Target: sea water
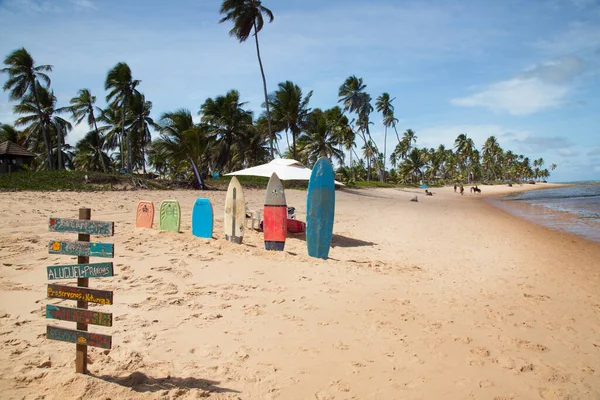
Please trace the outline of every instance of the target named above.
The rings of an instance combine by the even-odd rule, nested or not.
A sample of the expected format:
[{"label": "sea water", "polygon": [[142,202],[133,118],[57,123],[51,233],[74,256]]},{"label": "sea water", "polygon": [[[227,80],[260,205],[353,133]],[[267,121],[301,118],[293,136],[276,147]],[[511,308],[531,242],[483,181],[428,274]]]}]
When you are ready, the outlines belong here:
[{"label": "sea water", "polygon": [[523,192],[492,201],[496,205],[508,211],[513,214],[544,226],[555,229],[559,229],[585,237],[591,240],[600,242],[600,182],[582,182],[563,187],[559,187]]}]

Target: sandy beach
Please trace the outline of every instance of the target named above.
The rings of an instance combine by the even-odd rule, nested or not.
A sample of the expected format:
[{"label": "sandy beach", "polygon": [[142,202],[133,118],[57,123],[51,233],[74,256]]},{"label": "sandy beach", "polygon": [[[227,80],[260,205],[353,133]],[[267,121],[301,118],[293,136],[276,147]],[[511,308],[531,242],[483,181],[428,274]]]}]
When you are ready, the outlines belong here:
[{"label": "sandy beach", "polygon": [[[289,237],[284,252],[265,252],[261,232],[247,231],[242,246],[225,241],[222,228],[225,191],[131,191],[90,193],[44,192],[0,192],[0,399],[11,399],[317,399],[598,399],[600,395],[600,244],[526,222],[488,204],[483,197],[539,187],[527,185],[522,187],[482,186],[484,196],[455,194],[451,187],[433,189],[434,197],[415,189],[338,190],[333,245],[328,261],[308,257],[303,234]],[[114,306],[89,306],[92,310],[113,312],[113,328],[90,326],[90,331],[113,335],[113,350],[89,349],[89,376],[75,374],[75,345],[45,339],[46,324],[74,328],[74,323],[45,320],[46,303],[75,307],[75,301],[46,299],[46,266],[73,263],[74,257],[48,255],[47,242],[55,239],[74,240],[77,235],[48,232],[48,217],[76,218],[80,206],[92,208],[92,219],[115,222],[115,237],[96,239],[115,244],[115,274],[112,278],[90,279],[90,287],[114,291]],[[182,213],[181,233],[158,231],[156,215],[154,229],[135,228],[135,209],[139,200],[160,201],[173,198],[180,201]],[[190,231],[191,209],[196,197],[209,197],[215,208],[215,229],[213,240],[195,238]],[[306,191],[286,190],[288,204],[296,207],[297,218],[305,221]],[[249,209],[262,208],[263,190],[245,190]],[[408,201],[418,193],[418,203]]]}]

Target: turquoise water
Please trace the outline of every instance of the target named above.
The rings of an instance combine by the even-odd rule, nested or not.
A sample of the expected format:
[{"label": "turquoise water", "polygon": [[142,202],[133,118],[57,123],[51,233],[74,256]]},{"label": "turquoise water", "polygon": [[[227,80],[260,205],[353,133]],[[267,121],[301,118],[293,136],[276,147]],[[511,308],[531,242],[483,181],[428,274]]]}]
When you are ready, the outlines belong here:
[{"label": "turquoise water", "polygon": [[508,196],[497,200],[493,200],[492,203],[518,216],[547,227],[562,230],[579,235],[592,240],[600,242],[600,182],[584,182],[565,187],[543,189],[524,192]]}]

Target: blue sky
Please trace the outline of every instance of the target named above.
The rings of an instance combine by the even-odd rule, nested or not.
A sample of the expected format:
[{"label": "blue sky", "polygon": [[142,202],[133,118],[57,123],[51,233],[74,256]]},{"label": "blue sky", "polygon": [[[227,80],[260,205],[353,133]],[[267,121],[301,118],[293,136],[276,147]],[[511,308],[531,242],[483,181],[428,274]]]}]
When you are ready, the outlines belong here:
[{"label": "blue sky", "polygon": [[[543,157],[548,165],[553,162],[559,164],[550,181],[600,179],[600,0],[411,1],[265,0],[263,4],[275,13],[275,22],[265,25],[259,36],[269,92],[275,90],[278,83],[289,79],[307,91],[313,90],[310,107],[328,108],[338,104],[338,89],[348,75],[362,76],[373,99],[387,91],[394,99],[399,131],[412,128],[418,136],[417,146],[437,147],[441,142],[450,148],[458,134],[467,133],[480,149],[487,137],[495,134],[503,148],[535,158]],[[62,106],[82,88],[91,89],[101,107],[105,105],[103,84],[108,70],[121,61],[127,62],[147,99],[153,102],[153,116],[157,121],[161,113],[187,107],[194,115],[205,100],[236,88],[257,115],[262,109],[262,84],[253,42],[239,43],[228,35],[230,24],[218,24],[220,0],[175,0],[170,2],[154,0],[0,0],[0,56],[4,57],[17,48],[25,47],[39,64],[53,64],[52,86]],[[7,93],[0,93],[0,122],[12,122],[15,118]],[[384,145],[380,114],[372,113],[372,133],[381,151]],[[71,132],[67,141],[74,144],[88,129],[80,125]],[[395,134],[388,132],[388,154],[396,143]]]}]

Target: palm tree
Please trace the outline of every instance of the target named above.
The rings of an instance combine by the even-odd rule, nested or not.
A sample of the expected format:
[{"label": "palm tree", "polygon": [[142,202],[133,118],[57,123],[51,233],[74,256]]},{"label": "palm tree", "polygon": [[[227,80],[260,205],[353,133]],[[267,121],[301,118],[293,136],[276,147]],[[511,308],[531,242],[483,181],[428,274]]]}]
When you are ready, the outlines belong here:
[{"label": "palm tree", "polygon": [[144,176],[146,173],[146,157],[145,152],[146,148],[151,141],[150,127],[155,129],[159,129],[158,126],[150,116],[152,106],[152,102],[145,100],[145,96],[142,94],[136,93],[131,100],[129,110],[128,108],[130,122],[129,129],[129,135],[134,137],[131,141],[133,145],[130,153],[135,154],[136,158],[134,161],[137,165],[141,160]]},{"label": "palm tree", "polygon": [[[95,116],[95,111],[100,115],[103,111],[94,105],[97,97],[92,95],[89,89],[80,89],[77,96],[72,98],[70,101],[71,106],[68,108],[72,115],[74,122],[78,125],[85,119],[87,119],[87,123],[89,127],[95,130],[95,135],[86,135],[90,136],[86,142],[88,144],[99,144],[104,141],[100,137],[100,133],[98,129],[97,122]],[[106,166],[104,157],[99,157],[103,172],[106,172]],[[101,148],[95,150],[96,153],[102,151]]]},{"label": "palm tree", "polygon": [[24,131],[28,141],[33,140],[31,147],[34,151],[39,151],[40,144],[39,137],[43,135],[43,131],[54,135],[48,135],[56,138],[56,147],[54,147],[54,143],[50,142],[50,156],[45,164],[50,168],[54,165],[53,150],[55,149],[59,167],[61,167],[64,151],[67,147],[64,146],[64,138],[73,127],[70,123],[57,115],[68,110],[65,108],[56,108],[57,99],[53,92],[46,89],[38,85],[35,96],[29,94],[25,96],[20,104],[14,106],[14,113],[25,116],[18,118],[15,122],[15,126],[26,126]]},{"label": "palm tree", "polygon": [[[135,94],[139,94],[136,88],[141,81],[132,79],[132,75],[130,67],[125,62],[120,62],[108,72],[105,82],[105,90],[111,90],[106,97],[106,101],[112,104],[113,108],[121,107],[122,111],[121,154],[121,167],[124,168],[124,153],[125,151],[123,141],[125,134],[125,125],[126,109]],[[130,134],[127,137],[127,153],[128,159],[127,163],[128,171],[131,172],[132,168],[131,139]]]},{"label": "palm tree", "polygon": [[306,119],[309,112],[308,103],[313,93],[311,90],[303,99],[302,91],[299,86],[290,81],[279,83],[279,89],[269,96],[269,102],[272,109],[272,118],[275,132],[286,131],[286,138],[288,131],[292,133],[292,157],[296,160],[296,140],[303,130],[307,128],[307,123]]},{"label": "palm tree", "polygon": [[50,138],[48,137],[46,125],[42,121],[43,117],[37,88],[41,86],[39,80],[45,81],[47,89],[50,85],[50,78],[44,73],[52,71],[52,65],[40,65],[36,66],[32,57],[24,47],[14,51],[5,58],[4,64],[8,66],[0,71],[8,74],[9,78],[5,83],[3,87],[4,91],[10,91],[9,100],[21,100],[28,94],[34,100],[42,134],[46,149],[48,164],[51,170],[54,166],[51,154],[51,149]]},{"label": "palm tree", "polygon": [[258,38],[258,32],[260,32],[264,24],[263,14],[269,19],[269,23],[274,20],[273,13],[267,8],[263,6],[261,0],[224,0],[221,6],[220,14],[226,15],[218,22],[232,21],[234,25],[229,34],[236,37],[240,43],[245,42],[253,31],[254,33],[257,55],[262,78],[269,134],[271,151],[271,157],[274,158],[273,135],[271,127],[271,122],[270,107],[268,99],[266,79],[261,59]]},{"label": "palm tree", "polygon": [[393,115],[394,109],[392,102],[395,98],[390,100],[390,96],[388,93],[384,93],[378,97],[376,101],[376,110],[382,113],[383,117],[384,133],[384,140],[383,163],[383,173],[381,177],[381,181],[383,181],[385,177],[385,166],[387,151],[387,130],[389,125],[394,125],[397,120]]},{"label": "palm tree", "polygon": [[460,164],[467,173],[467,177],[469,184],[471,181],[470,169],[469,166],[473,156],[474,144],[472,139],[465,134],[460,134],[455,141],[455,148],[458,160]]},{"label": "palm tree", "polygon": [[202,123],[206,124],[209,132],[216,140],[217,150],[213,152],[216,157],[216,163],[218,168],[231,170],[233,159],[233,155],[231,154],[232,146],[243,137],[252,126],[252,112],[243,108],[247,103],[239,101],[240,93],[236,90],[231,90],[224,96],[218,96],[214,99],[208,98],[202,106],[199,113]]},{"label": "palm tree", "polygon": [[400,172],[405,181],[409,180],[413,183],[415,177],[423,178],[423,173],[422,168],[426,166],[425,154],[427,150],[423,151],[417,148],[413,148],[411,152],[407,154],[407,156],[400,166]]},{"label": "palm tree", "polygon": [[158,168],[157,162],[162,162],[167,165],[182,166],[184,171],[189,171],[189,167],[191,166],[198,182],[200,189],[205,189],[198,169],[198,165],[202,166],[205,161],[210,142],[207,132],[203,131],[200,126],[194,124],[190,111],[185,109],[180,109],[174,112],[165,113],[161,117],[159,124],[160,137],[152,143],[150,162]]},{"label": "palm tree", "polygon": [[336,159],[341,162],[343,154],[343,152],[337,147],[338,143],[335,131],[340,111],[338,107],[323,112],[321,109],[316,109],[311,112],[308,117],[308,121],[307,134],[301,136],[299,140],[301,157],[301,161],[308,165],[314,165],[319,157],[327,157],[331,159]]},{"label": "palm tree", "polygon": [[27,143],[26,142],[26,137],[23,131],[17,130],[13,125],[7,124],[0,124],[0,143],[7,141],[10,141],[23,147],[26,147]]},{"label": "palm tree", "polygon": [[98,171],[107,172],[107,167],[110,163],[110,158],[103,149],[104,149],[104,138],[97,129],[89,131],[84,138],[79,141],[76,146],[77,152],[73,160],[77,169],[85,171]]}]

